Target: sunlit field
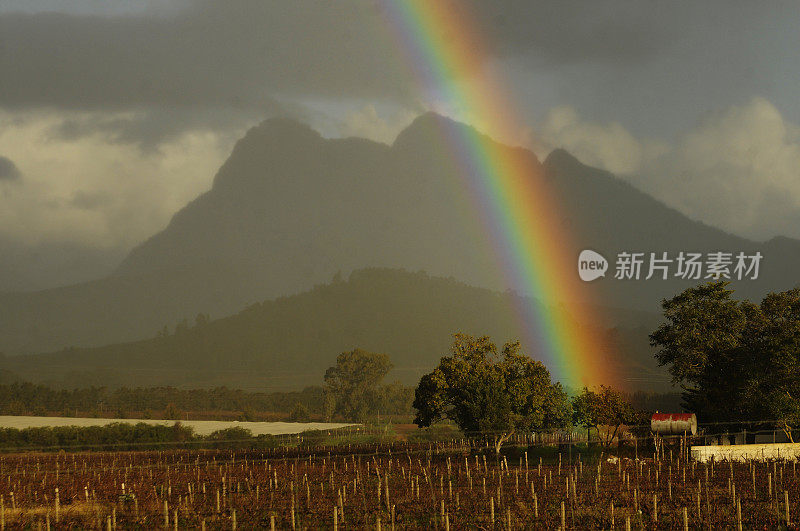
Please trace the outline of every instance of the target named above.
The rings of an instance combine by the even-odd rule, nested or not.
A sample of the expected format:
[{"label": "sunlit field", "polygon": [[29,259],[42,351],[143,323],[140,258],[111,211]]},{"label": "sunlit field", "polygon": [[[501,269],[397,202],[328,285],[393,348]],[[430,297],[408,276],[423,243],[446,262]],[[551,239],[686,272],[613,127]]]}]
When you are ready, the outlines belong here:
[{"label": "sunlit field", "polygon": [[[236,427],[249,430],[253,436],[264,435],[279,435],[300,433],[304,431],[335,429],[354,425],[346,423],[320,423],[266,422],[212,421],[187,420],[178,422],[185,427],[192,428],[195,434],[205,436],[217,431]],[[11,428],[22,429],[34,427],[51,427],[74,426],[80,427],[97,426],[104,426],[115,423],[135,424],[142,423],[155,426],[171,426],[175,424],[176,420],[124,419],[89,418],[53,417],[21,416],[0,416],[0,428]]]}]

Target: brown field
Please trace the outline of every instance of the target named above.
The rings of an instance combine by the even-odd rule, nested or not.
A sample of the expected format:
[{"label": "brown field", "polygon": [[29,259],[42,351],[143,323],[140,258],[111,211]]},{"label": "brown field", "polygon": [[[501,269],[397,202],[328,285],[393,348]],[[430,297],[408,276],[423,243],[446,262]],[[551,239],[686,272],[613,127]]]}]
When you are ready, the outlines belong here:
[{"label": "brown field", "polygon": [[610,458],[596,450],[559,452],[557,447],[514,447],[498,460],[483,442],[456,441],[448,443],[394,443],[245,450],[189,450],[39,454],[33,453],[0,456],[0,489],[3,528],[116,528],[133,529],[174,528],[241,529],[270,528],[272,524],[278,529],[376,529],[380,520],[382,529],[556,529],[563,525],[569,529],[682,529],[685,523],[691,529],[773,528],[786,525],[787,510],[791,529],[799,514],[800,491],[794,462],[698,464],[688,460],[679,449],[646,459]]}]

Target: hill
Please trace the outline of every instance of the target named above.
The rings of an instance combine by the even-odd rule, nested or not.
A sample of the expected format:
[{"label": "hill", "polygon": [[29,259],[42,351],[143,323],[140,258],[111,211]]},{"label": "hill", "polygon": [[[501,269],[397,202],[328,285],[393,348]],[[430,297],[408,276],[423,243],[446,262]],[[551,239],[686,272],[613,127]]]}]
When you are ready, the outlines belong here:
[{"label": "hill", "polygon": [[[3,367],[24,379],[71,387],[76,385],[213,387],[218,385],[255,390],[290,390],[321,383],[325,369],[334,364],[338,353],[357,347],[390,355],[396,367],[392,378],[414,385],[422,373],[427,372],[447,353],[454,332],[461,331],[475,335],[490,334],[498,343],[521,337],[514,314],[518,295],[469,286],[456,280],[391,269],[368,269],[355,271],[346,281],[339,278],[300,294],[255,304],[235,315],[207,322],[203,319],[151,339],[88,349],[69,349],[53,353],[5,358]],[[605,331],[612,339],[614,352],[605,352],[607,359],[637,383],[663,384],[667,381],[640,340],[641,332],[627,326]],[[606,308],[599,312],[610,322],[655,323],[656,315]],[[536,359],[537,352],[525,351]]]}]

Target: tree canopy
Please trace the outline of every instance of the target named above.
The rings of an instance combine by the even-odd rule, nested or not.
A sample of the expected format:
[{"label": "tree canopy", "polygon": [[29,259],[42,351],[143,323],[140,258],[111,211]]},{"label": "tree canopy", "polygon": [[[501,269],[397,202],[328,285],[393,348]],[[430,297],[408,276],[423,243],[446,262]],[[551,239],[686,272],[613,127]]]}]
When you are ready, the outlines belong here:
[{"label": "tree canopy", "polygon": [[363,421],[377,401],[379,392],[379,385],[393,366],[387,354],[372,353],[357,348],[351,351],[341,353],[337,358],[336,365],[327,369],[324,378],[326,386],[326,391],[333,414],[341,414],[345,419],[353,421]]},{"label": "tree canopy", "polygon": [[568,421],[570,409],[568,398],[560,384],[552,382],[549,372],[544,365],[521,353],[519,342],[506,343],[501,350],[486,336],[477,338],[462,334],[455,334],[450,356],[442,357],[437,368],[422,377],[415,393],[414,408],[418,411],[414,422],[420,427],[426,427],[440,420],[450,419],[463,431],[489,433],[495,436],[496,452],[514,432],[565,426]]},{"label": "tree canopy", "polygon": [[[572,401],[574,422],[585,427],[589,430],[594,428],[602,445],[608,447],[618,434],[620,426],[636,422],[635,410],[625,396],[622,393],[602,384],[597,391],[586,388]],[[601,434],[601,427],[605,427],[605,433]]]},{"label": "tree canopy", "polygon": [[661,365],[667,365],[674,381],[684,387],[684,406],[708,421],[726,421],[747,422],[759,420],[773,421],[783,429],[792,441],[792,429],[800,425],[800,289],[768,294],[759,304],[734,299],[727,282],[714,282],[690,288],[662,304],[666,321],[650,336],[651,344],[659,349],[655,355]]}]

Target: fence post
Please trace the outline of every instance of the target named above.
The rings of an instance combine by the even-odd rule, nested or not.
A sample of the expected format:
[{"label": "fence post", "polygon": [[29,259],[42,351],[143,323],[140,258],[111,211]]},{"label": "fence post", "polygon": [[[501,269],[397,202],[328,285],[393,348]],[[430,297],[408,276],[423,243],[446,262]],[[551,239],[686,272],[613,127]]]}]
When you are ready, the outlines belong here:
[{"label": "fence post", "polygon": [[653,494],[653,522],[656,523],[658,522],[658,513],[657,498],[657,494]]},{"label": "fence post", "polygon": [[788,490],[784,490],[785,513],[786,526],[790,525],[790,516],[789,507]]}]

